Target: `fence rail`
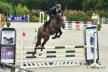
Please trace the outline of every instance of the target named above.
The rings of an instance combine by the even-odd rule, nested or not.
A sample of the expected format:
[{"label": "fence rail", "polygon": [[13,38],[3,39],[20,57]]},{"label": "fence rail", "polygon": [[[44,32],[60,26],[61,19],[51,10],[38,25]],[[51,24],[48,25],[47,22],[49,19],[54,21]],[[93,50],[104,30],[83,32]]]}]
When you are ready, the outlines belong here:
[{"label": "fence rail", "polygon": [[9,64],[3,63],[5,62],[0,62],[0,66],[1,65],[4,67],[9,67],[11,70],[11,72],[16,72],[11,69],[19,69],[19,71],[22,70],[20,71],[30,72],[34,72],[27,69],[22,68],[15,65]]}]

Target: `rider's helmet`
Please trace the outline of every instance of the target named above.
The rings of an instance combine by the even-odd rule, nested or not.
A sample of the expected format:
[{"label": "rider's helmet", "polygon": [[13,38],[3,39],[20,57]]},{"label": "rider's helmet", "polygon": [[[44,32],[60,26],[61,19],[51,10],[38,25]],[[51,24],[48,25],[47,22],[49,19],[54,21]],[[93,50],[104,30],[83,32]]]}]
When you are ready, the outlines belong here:
[{"label": "rider's helmet", "polygon": [[61,8],[61,4],[57,4],[56,7],[57,8]]},{"label": "rider's helmet", "polygon": [[60,11],[61,9],[61,4],[57,4],[56,7],[56,12]]},{"label": "rider's helmet", "polygon": [[56,7],[57,8],[61,8],[61,4],[57,4]]}]

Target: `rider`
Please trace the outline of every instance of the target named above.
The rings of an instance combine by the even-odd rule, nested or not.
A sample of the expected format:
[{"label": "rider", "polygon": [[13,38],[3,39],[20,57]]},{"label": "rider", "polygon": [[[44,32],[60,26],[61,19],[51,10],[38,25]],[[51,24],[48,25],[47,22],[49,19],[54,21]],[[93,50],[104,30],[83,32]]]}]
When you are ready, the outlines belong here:
[{"label": "rider", "polygon": [[54,17],[57,13],[61,13],[62,11],[62,9],[61,4],[57,4],[57,5],[53,7],[48,10],[49,20],[47,23],[45,23],[44,27],[48,25],[46,24],[50,24],[48,23],[52,20],[51,19],[55,18]]},{"label": "rider", "polygon": [[49,8],[48,14],[50,18],[49,21],[58,13],[62,11],[61,4],[57,4],[57,5],[53,7],[50,9]]}]

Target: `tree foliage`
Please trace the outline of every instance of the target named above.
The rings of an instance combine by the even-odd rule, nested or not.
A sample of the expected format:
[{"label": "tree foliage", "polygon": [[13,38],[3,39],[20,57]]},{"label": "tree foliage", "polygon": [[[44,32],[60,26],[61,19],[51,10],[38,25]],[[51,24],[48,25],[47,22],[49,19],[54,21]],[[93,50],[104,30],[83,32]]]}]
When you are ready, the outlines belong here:
[{"label": "tree foliage", "polygon": [[21,4],[17,4],[19,5],[15,8],[16,14],[17,15],[21,16],[22,15],[27,15],[29,13],[29,9],[25,6],[22,6]]},{"label": "tree foliage", "polygon": [[0,0],[0,12],[6,15],[8,15],[11,11],[12,13],[12,5],[7,4],[9,3],[1,2]]},{"label": "tree foliage", "polygon": [[[12,11],[17,12],[17,13],[15,14],[20,15],[18,12],[19,12],[17,9],[14,8],[17,8],[20,3],[22,6],[25,6],[24,11],[24,13],[21,13],[20,11],[21,14],[27,14],[28,13],[28,9],[31,10],[42,10],[46,11],[47,10],[53,6],[59,3],[62,4],[63,9],[72,10],[80,10],[90,13],[87,11],[93,12],[94,11],[98,11],[96,10],[101,11],[107,11],[108,13],[108,0],[0,0],[0,12],[3,11],[4,12],[8,12],[8,13]],[[20,10],[22,11],[23,11],[23,10]]]},{"label": "tree foliage", "polygon": [[84,11],[91,10],[91,9],[94,10],[108,10],[107,6],[108,8],[108,0],[84,0],[82,4],[82,8]]}]

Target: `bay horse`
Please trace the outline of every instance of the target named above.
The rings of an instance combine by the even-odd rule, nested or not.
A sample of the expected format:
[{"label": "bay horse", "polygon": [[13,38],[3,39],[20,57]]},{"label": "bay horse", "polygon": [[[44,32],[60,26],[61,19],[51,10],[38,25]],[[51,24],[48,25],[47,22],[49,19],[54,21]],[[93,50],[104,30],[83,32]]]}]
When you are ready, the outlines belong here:
[{"label": "bay horse", "polygon": [[[38,29],[37,40],[35,47],[35,48],[39,46],[40,44],[41,48],[41,52],[43,50],[44,46],[48,40],[49,40],[50,36],[55,34],[54,38],[53,36],[52,39],[59,38],[62,34],[61,28],[63,28],[64,30],[65,26],[65,25],[63,17],[63,13],[57,13],[53,19],[51,19],[51,21],[46,22],[42,27],[41,25]],[[43,39],[43,41],[41,44],[41,40]]]}]

